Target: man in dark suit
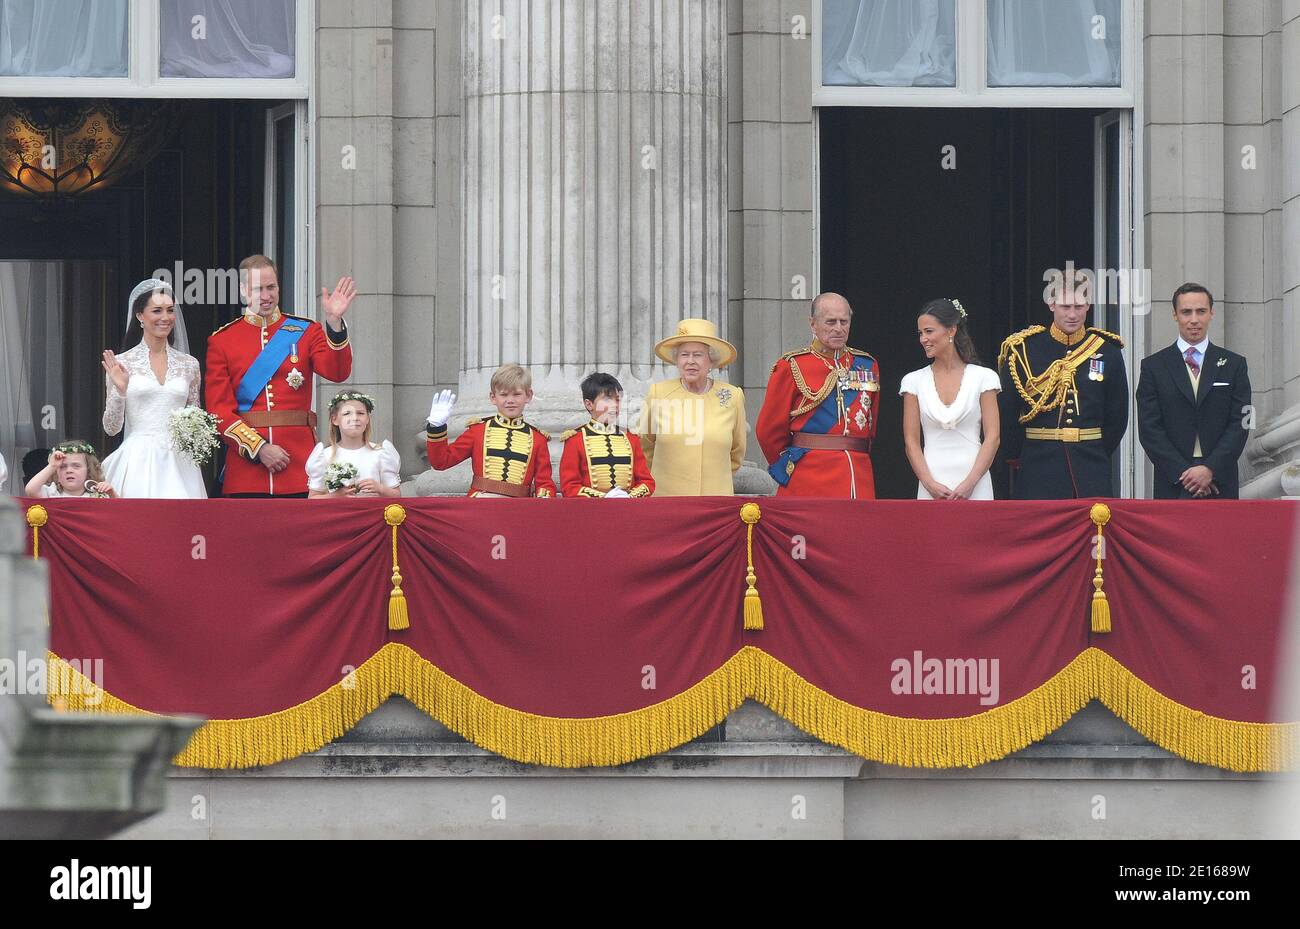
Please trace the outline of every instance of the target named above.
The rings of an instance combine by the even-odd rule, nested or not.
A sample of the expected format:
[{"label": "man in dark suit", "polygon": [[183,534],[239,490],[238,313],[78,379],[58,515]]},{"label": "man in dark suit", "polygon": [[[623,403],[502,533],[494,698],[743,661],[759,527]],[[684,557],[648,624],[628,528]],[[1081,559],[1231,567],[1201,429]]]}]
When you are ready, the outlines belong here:
[{"label": "man in dark suit", "polygon": [[1209,328],[1214,315],[1214,299],[1205,287],[1189,282],[1174,292],[1174,314],[1180,334],[1176,343],[1142,360],[1137,399],[1140,441],[1155,469],[1155,499],[1234,498],[1239,496],[1238,462],[1248,438],[1244,423],[1252,398],[1246,358],[1209,342]]}]

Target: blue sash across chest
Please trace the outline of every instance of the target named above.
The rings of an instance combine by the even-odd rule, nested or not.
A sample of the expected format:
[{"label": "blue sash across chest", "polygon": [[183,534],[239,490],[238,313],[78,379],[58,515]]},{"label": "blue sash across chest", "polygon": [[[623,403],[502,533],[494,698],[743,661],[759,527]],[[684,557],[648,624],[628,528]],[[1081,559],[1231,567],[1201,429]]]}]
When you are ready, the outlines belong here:
[{"label": "blue sash across chest", "polygon": [[308,327],[306,322],[289,319],[274,334],[240,379],[236,395],[239,412],[247,412],[293,349],[294,345],[302,338]]}]

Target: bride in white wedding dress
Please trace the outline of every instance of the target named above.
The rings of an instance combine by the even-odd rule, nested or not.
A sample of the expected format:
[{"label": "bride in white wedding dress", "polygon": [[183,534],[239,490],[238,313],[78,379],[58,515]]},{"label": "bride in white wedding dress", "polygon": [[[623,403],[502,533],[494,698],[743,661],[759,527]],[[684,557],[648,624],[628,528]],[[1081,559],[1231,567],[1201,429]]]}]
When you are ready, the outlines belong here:
[{"label": "bride in white wedding dress", "polygon": [[997,395],[1002,387],[997,372],[977,364],[975,348],[966,327],[966,312],[958,300],[934,300],[923,307],[918,319],[918,337],[931,365],[905,375],[899,391],[904,398],[904,439],[907,456],[918,479],[918,499],[989,500],[995,499],[989,471],[1000,442]]},{"label": "bride in white wedding dress", "polygon": [[[189,406],[200,406],[200,368],[196,359],[185,353],[184,326],[176,309],[169,284],[151,278],[136,285],[128,302],[128,320],[135,320],[128,330],[141,329],[141,341],[120,355],[105,350],[102,363],[106,374],[106,403],[102,424],[107,434],[116,435],[125,427],[125,441],[102,462],[105,478],[123,498],[205,498],[207,494],[200,468],[173,448],[169,432],[169,418],[173,411]],[[181,348],[169,344],[174,331]]]}]

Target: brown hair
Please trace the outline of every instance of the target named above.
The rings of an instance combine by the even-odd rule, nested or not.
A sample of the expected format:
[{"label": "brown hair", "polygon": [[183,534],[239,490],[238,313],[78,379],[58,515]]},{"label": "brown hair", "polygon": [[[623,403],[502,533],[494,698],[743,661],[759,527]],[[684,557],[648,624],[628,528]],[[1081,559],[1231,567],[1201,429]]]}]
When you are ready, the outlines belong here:
[{"label": "brown hair", "polygon": [[919,315],[928,315],[933,317],[946,329],[955,328],[954,345],[960,358],[967,364],[979,364],[978,354],[966,324],[966,318],[962,316],[954,301],[947,299],[938,299],[931,301],[921,308]]},{"label": "brown hair", "polygon": [[1212,293],[1205,286],[1195,283],[1188,282],[1179,287],[1174,293],[1172,300],[1173,308],[1177,310],[1179,298],[1183,295],[1197,293],[1203,293],[1208,297],[1211,309],[1213,309],[1215,301]]},{"label": "brown hair", "polygon": [[362,400],[355,398],[337,399],[329,407],[329,429],[330,447],[327,461],[333,462],[336,450],[341,440],[341,430],[333,421],[338,409],[346,403],[351,402],[360,403],[365,409],[369,417],[362,439],[365,446],[371,448],[377,447],[372,440],[373,418],[373,410]]}]

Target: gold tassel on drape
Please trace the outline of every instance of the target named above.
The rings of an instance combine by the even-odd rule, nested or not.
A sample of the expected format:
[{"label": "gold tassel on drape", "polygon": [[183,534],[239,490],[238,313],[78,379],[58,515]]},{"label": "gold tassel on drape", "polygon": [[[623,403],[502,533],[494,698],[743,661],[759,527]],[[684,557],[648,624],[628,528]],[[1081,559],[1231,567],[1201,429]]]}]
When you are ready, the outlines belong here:
[{"label": "gold tassel on drape", "polygon": [[[33,548],[33,560],[39,560],[39,529],[47,524],[49,517],[46,508],[38,504],[28,508],[26,515],[27,523],[32,530]],[[45,610],[46,626],[50,625],[48,604]],[[65,708],[61,701],[55,701],[55,708],[61,710]]]},{"label": "gold tassel on drape", "polygon": [[388,608],[388,629],[393,630],[404,630],[409,628],[409,619],[407,603],[401,588],[402,579],[398,562],[398,528],[404,521],[406,517],[405,509],[400,505],[394,504],[386,507],[384,511],[385,523],[391,527],[392,535],[392,586]]},{"label": "gold tassel on drape", "polygon": [[48,523],[48,512],[45,507],[38,504],[29,507],[26,513],[26,519],[29,526],[32,530],[33,544],[33,559],[39,559],[39,529]]},{"label": "gold tassel on drape", "polygon": [[755,503],[746,503],[741,508],[740,515],[742,520],[747,526],[747,573],[746,580],[748,587],[745,594],[743,615],[744,619],[743,628],[748,631],[760,631],[764,629],[764,623],[761,600],[756,587],[756,576],[754,568],[752,543],[754,526],[761,518],[761,508]]},{"label": "gold tassel on drape", "polygon": [[1109,522],[1111,515],[1110,508],[1103,504],[1094,504],[1089,515],[1097,528],[1096,545],[1096,569],[1093,584],[1095,589],[1091,605],[1091,632],[1096,633],[1111,633],[1111,617],[1109,604],[1103,589],[1103,574],[1104,546],[1103,527]]}]

